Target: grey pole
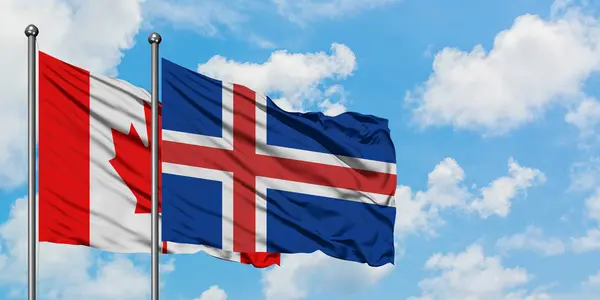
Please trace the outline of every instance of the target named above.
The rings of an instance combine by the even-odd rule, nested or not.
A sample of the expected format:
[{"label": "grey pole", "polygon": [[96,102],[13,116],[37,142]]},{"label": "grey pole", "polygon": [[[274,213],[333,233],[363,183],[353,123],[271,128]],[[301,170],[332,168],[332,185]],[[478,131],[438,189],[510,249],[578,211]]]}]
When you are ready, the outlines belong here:
[{"label": "grey pole", "polygon": [[28,134],[28,300],[36,300],[36,276],[37,258],[36,256],[37,240],[36,177],[36,97],[37,93],[36,78],[36,40],[39,30],[35,25],[31,24],[25,28],[25,34],[28,39]]},{"label": "grey pole", "polygon": [[151,137],[151,161],[152,174],[151,187],[152,187],[151,200],[152,205],[151,212],[151,224],[152,228],[151,233],[151,254],[152,258],[151,263],[151,300],[159,300],[159,235],[158,212],[158,148],[159,141],[158,140],[158,96],[159,98],[158,82],[159,72],[158,74],[159,56],[159,45],[162,39],[158,33],[153,33],[149,36],[148,40],[151,45],[151,85],[152,93],[151,106],[152,110]]}]

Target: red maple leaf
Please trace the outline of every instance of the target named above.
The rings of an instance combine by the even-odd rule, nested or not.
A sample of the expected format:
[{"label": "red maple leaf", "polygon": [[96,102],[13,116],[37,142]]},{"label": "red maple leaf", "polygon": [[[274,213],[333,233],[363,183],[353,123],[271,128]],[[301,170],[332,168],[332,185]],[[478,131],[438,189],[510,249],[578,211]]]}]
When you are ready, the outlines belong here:
[{"label": "red maple leaf", "polygon": [[[145,145],[132,123],[128,135],[112,128],[112,133],[115,150],[115,157],[109,161],[124,182],[136,197],[136,206],[135,213],[143,214],[147,214],[151,213],[151,142],[151,107],[149,103],[144,103],[145,121],[148,140],[148,146]],[[159,214],[161,211],[161,175],[160,143],[159,145],[159,158],[158,171],[159,175],[158,182],[158,188]],[[158,141],[162,140],[161,135],[161,106],[159,102],[159,136]]]}]

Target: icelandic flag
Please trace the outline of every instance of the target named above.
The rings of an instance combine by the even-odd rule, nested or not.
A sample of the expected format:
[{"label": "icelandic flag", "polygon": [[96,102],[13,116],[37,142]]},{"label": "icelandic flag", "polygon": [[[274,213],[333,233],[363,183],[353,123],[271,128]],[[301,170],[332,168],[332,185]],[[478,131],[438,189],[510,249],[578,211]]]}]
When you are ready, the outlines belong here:
[{"label": "icelandic flag", "polygon": [[282,110],[270,99],[241,85],[223,82],[184,68],[166,59],[162,59],[162,219],[162,239],[171,242],[208,245],[220,249],[239,252],[306,253],[318,251],[335,258],[379,266],[394,262],[394,240],[396,172],[394,145],[391,140],[387,120],[357,113],[346,113],[333,117],[317,113],[293,113]]}]

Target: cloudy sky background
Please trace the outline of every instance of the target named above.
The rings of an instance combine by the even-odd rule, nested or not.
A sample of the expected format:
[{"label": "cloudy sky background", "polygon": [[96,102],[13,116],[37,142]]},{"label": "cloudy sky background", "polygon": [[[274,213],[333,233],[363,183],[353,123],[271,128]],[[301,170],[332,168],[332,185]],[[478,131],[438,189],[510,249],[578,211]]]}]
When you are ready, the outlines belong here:
[{"label": "cloudy sky background", "polygon": [[[22,30],[31,22],[40,28],[39,43],[41,50],[91,71],[116,76],[148,89],[150,48],[146,39],[153,30],[162,34],[161,55],[184,66],[224,80],[245,84],[274,98],[283,109],[299,111],[320,111],[333,115],[349,110],[388,118],[397,152],[398,178],[396,231],[398,248],[396,265],[374,268],[328,258],[321,254],[283,256],[282,266],[261,270],[215,259],[202,254],[162,257],[162,299],[238,300],[316,300],[403,299],[494,300],[591,299],[600,293],[600,100],[600,6],[589,0],[460,0],[232,0],[226,3],[215,0],[4,0],[0,2],[0,128],[0,295],[4,298],[26,299],[26,39]],[[41,244],[40,249],[40,293],[43,299],[114,299],[133,300],[149,298],[149,255],[115,255],[81,247]]]}]

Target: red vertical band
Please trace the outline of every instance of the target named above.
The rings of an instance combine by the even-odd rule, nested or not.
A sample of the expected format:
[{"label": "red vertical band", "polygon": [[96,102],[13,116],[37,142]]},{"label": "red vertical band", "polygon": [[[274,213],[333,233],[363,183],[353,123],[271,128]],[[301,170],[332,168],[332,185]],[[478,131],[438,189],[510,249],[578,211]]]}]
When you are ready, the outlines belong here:
[{"label": "red vertical band", "polygon": [[90,85],[89,72],[61,61],[39,51],[39,241],[90,246],[90,206],[89,202],[90,188],[90,117]]},{"label": "red vertical band", "polygon": [[233,108],[234,112],[233,129],[233,155],[239,162],[233,172],[233,195],[234,244],[233,248],[235,252],[252,252],[256,251],[255,243],[256,227],[256,189],[255,187],[256,177],[248,167],[244,164],[255,156],[256,143],[255,130],[256,125],[255,116],[256,107],[255,100],[255,93],[251,90],[243,86],[235,84],[234,87],[234,99]]}]

